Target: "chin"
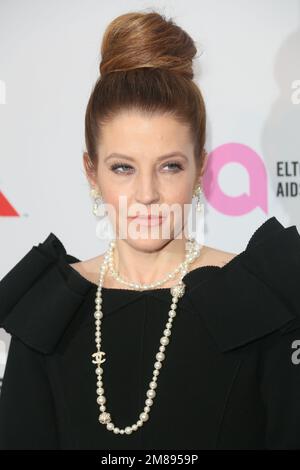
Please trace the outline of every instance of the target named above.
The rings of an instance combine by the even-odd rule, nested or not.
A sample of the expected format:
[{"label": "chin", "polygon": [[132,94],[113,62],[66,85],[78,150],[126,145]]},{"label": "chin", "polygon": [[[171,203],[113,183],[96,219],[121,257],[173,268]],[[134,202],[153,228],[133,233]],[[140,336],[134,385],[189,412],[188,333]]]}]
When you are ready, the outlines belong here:
[{"label": "chin", "polygon": [[161,249],[171,241],[172,241],[172,238],[167,238],[169,239],[163,238],[152,239],[150,238],[142,238],[134,239],[128,238],[123,240],[136,250],[150,253],[153,252],[157,251]]}]

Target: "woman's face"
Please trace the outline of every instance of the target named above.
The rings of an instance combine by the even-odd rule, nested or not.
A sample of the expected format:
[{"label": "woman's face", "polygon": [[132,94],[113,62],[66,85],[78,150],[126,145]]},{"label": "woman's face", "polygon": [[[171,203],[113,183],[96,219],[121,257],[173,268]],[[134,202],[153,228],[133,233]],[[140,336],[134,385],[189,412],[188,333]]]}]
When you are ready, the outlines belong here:
[{"label": "woman's face", "polygon": [[[162,240],[172,240],[181,233],[186,222],[194,190],[201,175],[197,174],[193,151],[193,144],[187,127],[166,115],[158,115],[150,117],[132,111],[119,113],[114,119],[102,127],[101,141],[98,152],[99,157],[96,176],[89,180],[91,185],[96,187],[101,193],[104,202],[115,214],[113,218],[108,212],[118,239],[122,238],[135,247],[154,249],[162,245]],[[163,219],[144,220],[129,218],[139,213],[143,215],[151,214],[164,215]]]}]

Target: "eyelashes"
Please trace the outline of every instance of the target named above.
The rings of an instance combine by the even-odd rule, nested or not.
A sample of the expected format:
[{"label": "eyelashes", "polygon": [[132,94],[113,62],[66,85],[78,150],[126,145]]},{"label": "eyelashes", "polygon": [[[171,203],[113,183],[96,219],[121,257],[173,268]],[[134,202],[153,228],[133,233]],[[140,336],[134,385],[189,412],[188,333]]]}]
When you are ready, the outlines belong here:
[{"label": "eyelashes", "polygon": [[[124,174],[133,173],[130,171],[120,171],[122,172],[117,171],[119,168],[133,170],[135,169],[130,165],[123,163],[119,162],[121,163],[115,163],[110,166],[110,170],[118,174]],[[169,167],[173,167],[173,170],[171,170],[171,173],[176,173],[183,170],[184,169],[182,165],[180,163],[176,162],[169,162],[164,165],[164,167],[169,166]]]},{"label": "eyelashes", "polygon": [[[132,169],[133,168],[129,165],[122,163],[115,163],[110,166],[111,171],[118,173],[115,171],[120,168],[124,169],[128,168]],[[124,171],[120,172],[123,173],[124,173]],[[125,172],[126,174],[126,171]]]}]

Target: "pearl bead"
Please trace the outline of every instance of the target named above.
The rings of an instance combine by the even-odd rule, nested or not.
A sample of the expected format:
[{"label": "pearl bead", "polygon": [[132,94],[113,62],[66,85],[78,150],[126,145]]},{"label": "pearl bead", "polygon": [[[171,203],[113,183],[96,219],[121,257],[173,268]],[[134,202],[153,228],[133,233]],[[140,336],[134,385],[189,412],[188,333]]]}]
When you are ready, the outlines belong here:
[{"label": "pearl bead", "polygon": [[168,337],[164,336],[160,339],[160,343],[163,345],[167,345],[169,342],[169,341]]},{"label": "pearl bead", "polygon": [[160,352],[156,354],[156,359],[161,361],[164,360],[165,356],[166,355],[162,352]]},{"label": "pearl bead", "polygon": [[147,421],[149,417],[148,413],[142,412],[140,415],[140,419],[143,421]]},{"label": "pearl bead", "polygon": [[147,396],[150,398],[154,398],[156,396],[156,392],[153,390],[151,389],[147,391]]}]

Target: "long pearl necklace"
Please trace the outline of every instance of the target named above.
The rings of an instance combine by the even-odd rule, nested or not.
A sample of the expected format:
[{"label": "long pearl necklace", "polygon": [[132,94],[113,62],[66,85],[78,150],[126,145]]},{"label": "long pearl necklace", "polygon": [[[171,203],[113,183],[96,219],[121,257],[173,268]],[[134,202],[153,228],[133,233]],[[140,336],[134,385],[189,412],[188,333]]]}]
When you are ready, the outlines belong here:
[{"label": "long pearl necklace", "polygon": [[[99,284],[97,288],[95,304],[96,304],[96,310],[94,314],[96,328],[95,339],[97,351],[91,355],[94,359],[91,362],[97,365],[95,372],[97,376],[97,403],[100,409],[99,422],[106,426],[107,430],[112,431],[116,434],[126,434],[128,435],[137,430],[149,419],[150,410],[156,395],[157,381],[163,361],[165,358],[165,348],[169,344],[173,319],[175,318],[177,305],[179,298],[183,296],[185,291],[185,285],[182,280],[184,276],[188,271],[188,267],[200,254],[200,246],[194,238],[189,238],[186,244],[186,254],[185,261],[172,273],[162,280],[152,284],[129,283],[123,280],[115,271],[113,265],[113,251],[115,247],[115,240],[111,240],[109,247],[104,257],[104,261],[101,267]],[[105,274],[108,267],[116,279],[132,286],[139,290],[152,289],[154,286],[161,285],[174,276],[179,271],[181,270],[180,279],[177,285],[171,287],[172,301],[163,335],[160,339],[160,345],[159,350],[156,355],[156,361],[154,365],[153,375],[147,391],[144,410],[140,413],[139,418],[136,423],[123,429],[115,426],[111,419],[111,415],[106,410],[106,399],[104,393],[104,388],[102,379],[103,369],[100,365],[107,360],[101,357],[107,354],[101,350],[101,326],[103,314],[102,309],[102,287]]]}]

